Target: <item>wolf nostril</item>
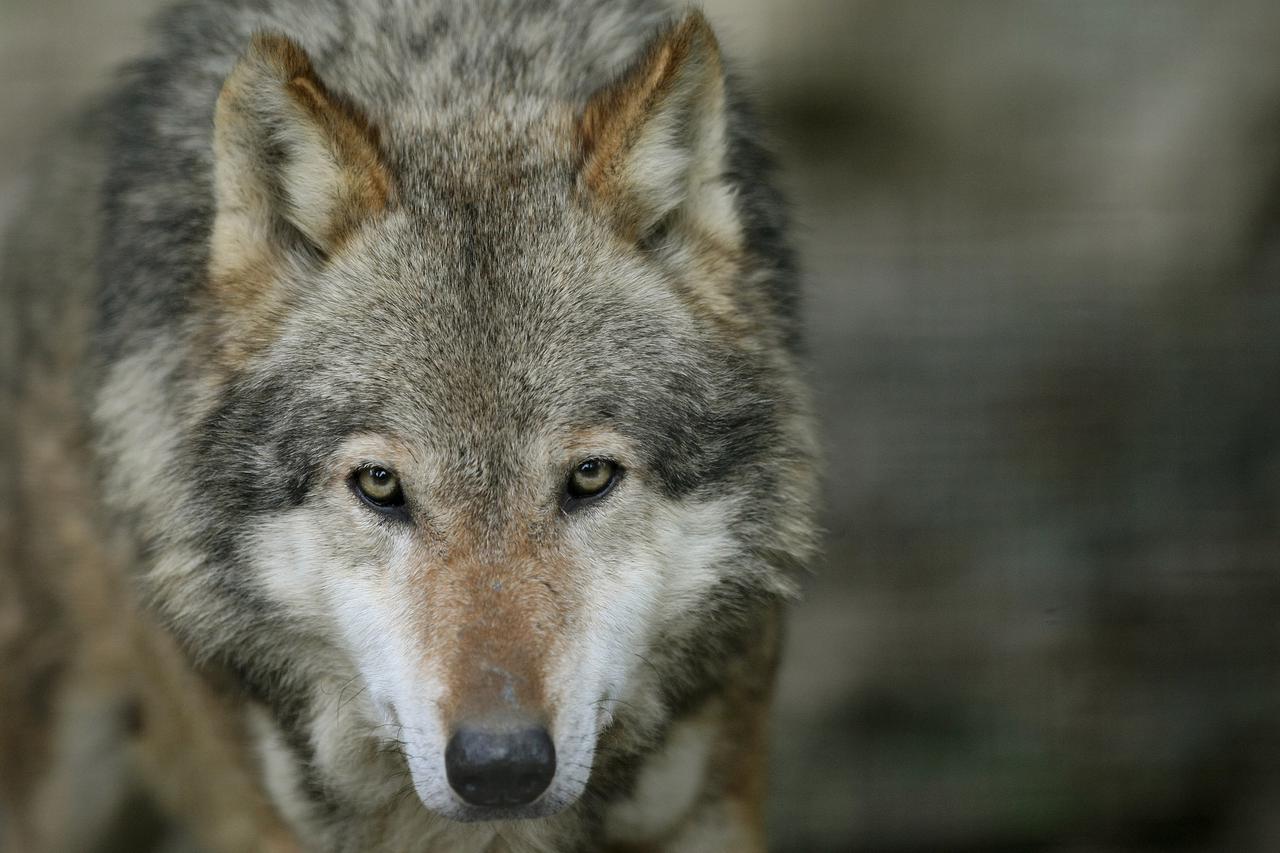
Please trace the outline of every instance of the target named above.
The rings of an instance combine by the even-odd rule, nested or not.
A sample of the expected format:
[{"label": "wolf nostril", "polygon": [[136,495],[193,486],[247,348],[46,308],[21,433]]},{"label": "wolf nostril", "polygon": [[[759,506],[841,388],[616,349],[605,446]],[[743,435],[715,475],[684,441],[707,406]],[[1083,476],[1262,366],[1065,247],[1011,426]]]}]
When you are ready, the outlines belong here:
[{"label": "wolf nostril", "polygon": [[491,807],[525,805],[534,801],[546,790],[555,774],[555,749],[548,732],[542,726],[488,726],[464,724],[458,728],[450,739],[445,752],[446,775],[451,786],[463,800],[472,805]]}]

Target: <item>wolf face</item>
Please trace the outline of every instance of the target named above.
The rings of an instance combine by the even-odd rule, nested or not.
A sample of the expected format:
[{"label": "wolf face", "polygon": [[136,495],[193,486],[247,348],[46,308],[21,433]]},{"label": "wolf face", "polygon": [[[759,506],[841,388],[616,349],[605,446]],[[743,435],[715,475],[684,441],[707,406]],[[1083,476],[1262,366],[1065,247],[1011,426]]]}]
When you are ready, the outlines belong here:
[{"label": "wolf face", "polygon": [[270,711],[278,745],[301,767],[288,782],[315,801],[377,803],[409,785],[430,811],[456,820],[539,817],[559,812],[659,740],[673,709],[714,687],[721,661],[748,639],[760,613],[792,588],[786,571],[811,549],[812,449],[804,395],[770,277],[777,270],[757,252],[736,166],[725,80],[714,36],[699,13],[663,30],[620,76],[579,99],[493,93],[410,114],[340,93],[284,35],[257,35],[225,81],[213,116],[209,273],[177,325],[110,370],[99,410],[107,459],[123,459],[142,433],[152,433],[150,458],[110,471],[120,503],[138,513],[157,559],[146,579],[155,605],[199,660],[228,667]]}]

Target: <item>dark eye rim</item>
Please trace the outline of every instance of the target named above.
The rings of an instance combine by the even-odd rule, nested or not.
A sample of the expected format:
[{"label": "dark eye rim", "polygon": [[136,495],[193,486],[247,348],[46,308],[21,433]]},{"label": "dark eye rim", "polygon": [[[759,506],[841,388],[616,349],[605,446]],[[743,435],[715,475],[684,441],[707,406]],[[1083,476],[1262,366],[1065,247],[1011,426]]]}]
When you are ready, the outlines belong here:
[{"label": "dark eye rim", "polygon": [[[598,501],[613,492],[626,473],[626,469],[614,459],[602,456],[584,458],[573,466],[565,477],[561,504],[563,512],[571,512]],[[601,489],[593,493],[580,495],[575,495],[572,490],[573,474],[582,466],[591,462],[604,463],[612,467],[612,472],[609,479]]]},{"label": "dark eye rim", "polygon": [[[348,485],[351,490],[364,505],[381,515],[408,518],[407,502],[402,487],[399,481],[399,475],[391,468],[384,465],[371,463],[359,466],[348,476]],[[381,470],[386,472],[397,480],[397,486],[396,491],[391,501],[380,501],[370,495],[361,488],[359,480],[364,471]]]}]

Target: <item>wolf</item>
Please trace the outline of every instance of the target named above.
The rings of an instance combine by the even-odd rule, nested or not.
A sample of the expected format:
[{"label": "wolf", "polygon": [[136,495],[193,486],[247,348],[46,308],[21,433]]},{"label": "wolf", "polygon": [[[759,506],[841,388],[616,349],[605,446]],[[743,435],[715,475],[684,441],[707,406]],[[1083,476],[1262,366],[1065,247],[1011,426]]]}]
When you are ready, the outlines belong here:
[{"label": "wolf", "polygon": [[63,134],[37,171],[5,255],[5,566],[0,575],[0,785],[9,850],[86,849],[124,827],[138,850],[139,812],[180,825],[205,849],[360,851],[761,851],[768,709],[786,602],[814,553],[817,461],[785,208],[760,131],[704,15],[642,0],[194,0],[160,17],[148,52]]}]

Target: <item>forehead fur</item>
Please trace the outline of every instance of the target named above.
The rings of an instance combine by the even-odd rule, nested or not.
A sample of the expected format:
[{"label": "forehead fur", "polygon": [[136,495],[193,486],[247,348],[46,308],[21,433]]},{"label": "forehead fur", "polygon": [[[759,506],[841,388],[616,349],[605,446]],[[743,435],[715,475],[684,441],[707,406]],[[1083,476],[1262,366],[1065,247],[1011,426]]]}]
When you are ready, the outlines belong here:
[{"label": "forehead fur", "polygon": [[[378,401],[366,415],[371,426],[473,452],[482,446],[504,455],[530,434],[557,434],[592,426],[613,427],[651,445],[664,434],[677,442],[683,429],[743,420],[766,370],[687,309],[666,277],[571,200],[568,176],[552,172],[503,183],[469,183],[466,194],[423,193],[425,210],[395,215],[357,238],[318,277],[308,282],[276,345],[252,370],[296,376],[318,396],[345,385],[359,398]],[[761,426],[768,421],[767,409],[755,405],[754,418]],[[703,436],[714,438],[721,430],[714,427]]]}]

